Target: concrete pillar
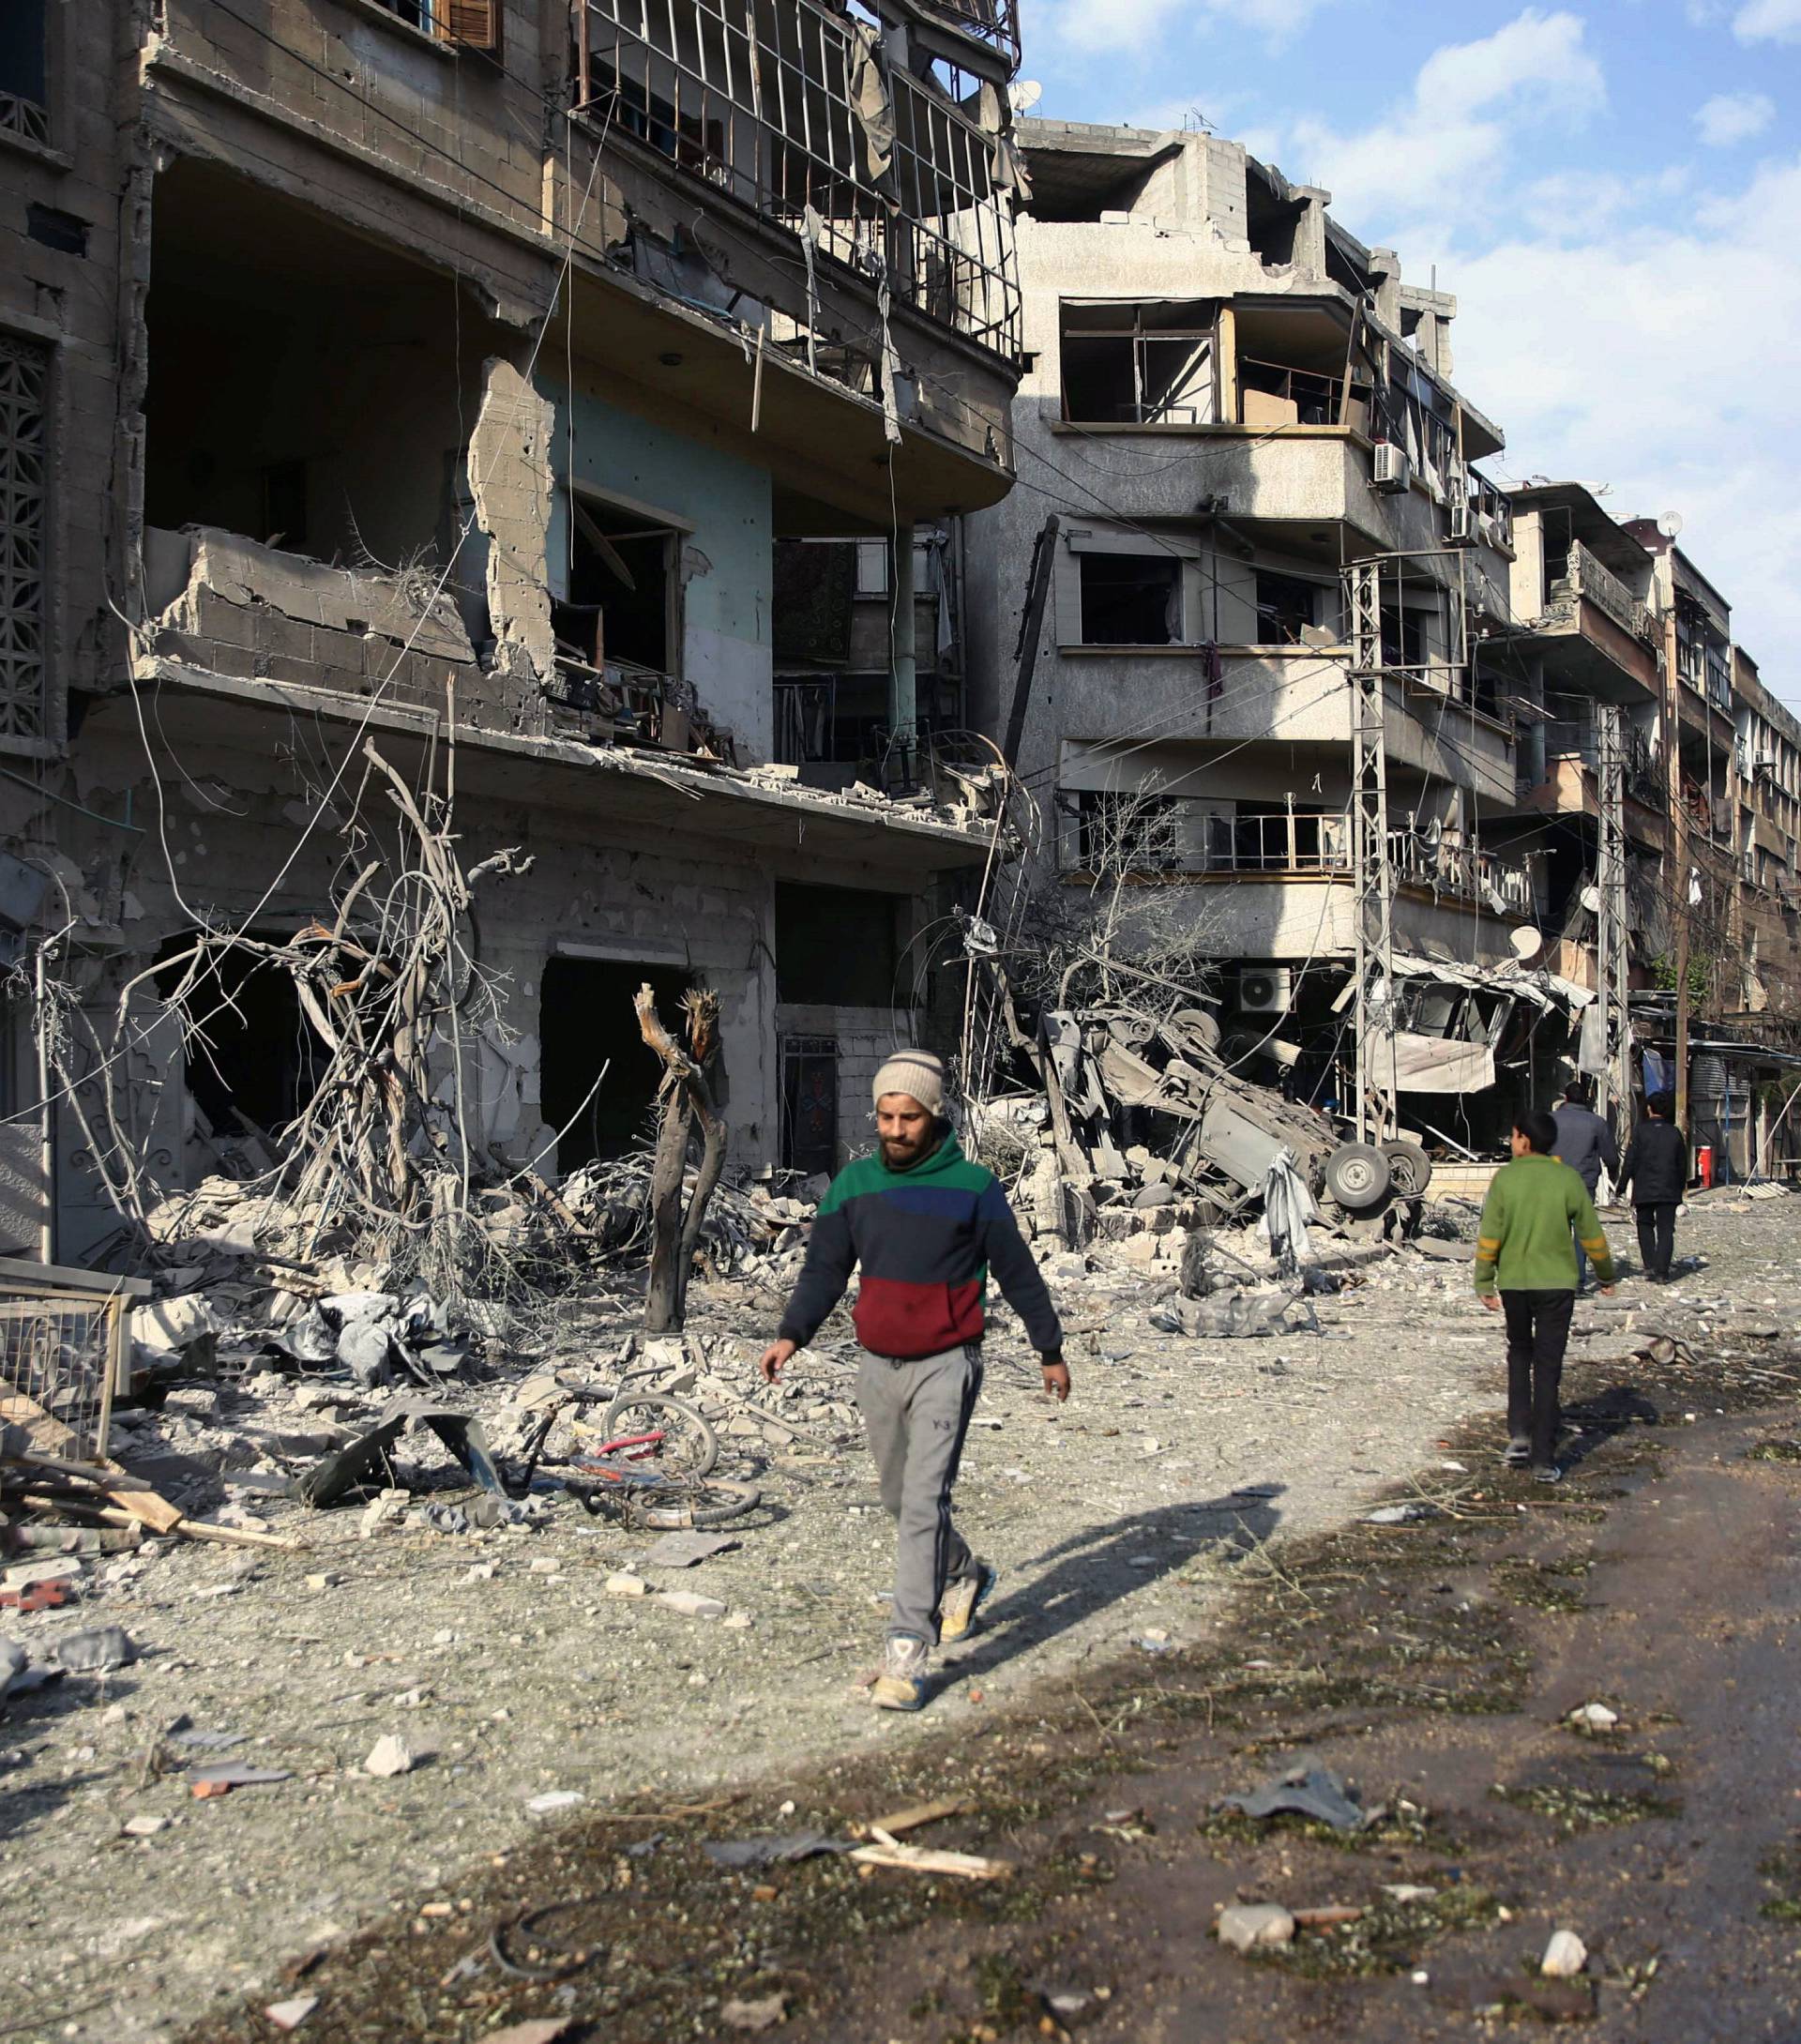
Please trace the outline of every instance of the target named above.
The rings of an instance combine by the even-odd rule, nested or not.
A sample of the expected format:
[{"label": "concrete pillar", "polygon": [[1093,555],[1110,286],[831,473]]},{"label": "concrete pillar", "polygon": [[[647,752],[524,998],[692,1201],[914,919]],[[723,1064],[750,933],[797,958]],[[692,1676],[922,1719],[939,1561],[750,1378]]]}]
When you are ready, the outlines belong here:
[{"label": "concrete pillar", "polygon": [[900,524],[890,543],[890,572],[892,643],[888,712],[896,774],[909,786],[914,780],[916,746],[916,631],[915,581],[914,528],[910,522]]}]

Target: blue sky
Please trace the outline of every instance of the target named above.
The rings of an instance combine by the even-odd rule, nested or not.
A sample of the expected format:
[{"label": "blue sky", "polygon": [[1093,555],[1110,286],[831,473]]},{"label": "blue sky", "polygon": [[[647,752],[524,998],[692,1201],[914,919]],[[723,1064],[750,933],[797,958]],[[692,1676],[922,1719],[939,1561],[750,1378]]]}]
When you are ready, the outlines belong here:
[{"label": "blue sky", "polygon": [[1619,0],[1564,7],[1412,0],[1024,0],[1025,76],[1044,85],[1036,113],[1057,118],[1182,127],[1198,114],[1297,179],[1328,188],[1337,218],[1364,241],[1399,249],[1405,279],[1457,294],[1456,382],[1508,435],[1507,453],[1486,465],[1503,480],[1542,474],[1597,484],[1615,515],[1681,513],[1683,546],[1734,605],[1734,628],[1776,690],[1801,711],[1801,0]]}]

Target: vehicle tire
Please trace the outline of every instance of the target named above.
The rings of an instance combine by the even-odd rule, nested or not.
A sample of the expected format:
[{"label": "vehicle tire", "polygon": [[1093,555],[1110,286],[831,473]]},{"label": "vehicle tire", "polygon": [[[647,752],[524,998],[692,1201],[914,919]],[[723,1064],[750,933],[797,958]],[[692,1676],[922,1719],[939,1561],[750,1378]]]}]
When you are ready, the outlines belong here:
[{"label": "vehicle tire", "polygon": [[1383,1150],[1371,1144],[1353,1142],[1342,1144],[1327,1158],[1324,1169],[1324,1190],[1347,1212],[1361,1214],[1378,1205],[1390,1189],[1390,1169]]},{"label": "vehicle tire", "polygon": [[1385,1142],[1381,1145],[1382,1153],[1388,1164],[1392,1189],[1399,1198],[1421,1198],[1429,1187],[1432,1173],[1431,1160],[1422,1146],[1406,1140],[1398,1139]]},{"label": "vehicle tire", "polygon": [[700,1412],[678,1401],[651,1394],[628,1394],[615,1399],[606,1411],[601,1424],[607,1440],[659,1431],[665,1436],[658,1446],[637,1456],[630,1450],[620,1451],[621,1458],[675,1476],[699,1478],[709,1475],[719,1459],[719,1442],[712,1427]]},{"label": "vehicle tire", "polygon": [[633,1521],[647,1530],[664,1531],[716,1527],[731,1522],[756,1507],[761,1502],[761,1489],[753,1484],[717,1478],[687,1485],[666,1496],[656,1496],[632,1504]]}]

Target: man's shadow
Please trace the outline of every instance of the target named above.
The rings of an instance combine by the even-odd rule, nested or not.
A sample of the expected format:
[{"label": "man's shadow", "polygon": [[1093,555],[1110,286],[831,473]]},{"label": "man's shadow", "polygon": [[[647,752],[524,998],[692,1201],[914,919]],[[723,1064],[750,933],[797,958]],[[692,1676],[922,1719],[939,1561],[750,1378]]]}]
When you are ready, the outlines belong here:
[{"label": "man's shadow", "polygon": [[1658,1426],[1661,1410],[1634,1384],[1615,1384],[1582,1401],[1561,1405],[1561,1425],[1575,1436],[1561,1443],[1558,1452],[1559,1461],[1566,1469],[1575,1467],[1607,1442],[1629,1431],[1635,1425]]},{"label": "man's shadow", "polygon": [[979,1677],[1026,1651],[1042,1646],[1131,1594],[1184,1567],[1205,1552],[1237,1560],[1272,1534],[1282,1517],[1275,1503],[1286,1486],[1260,1484],[1218,1499],[1167,1505],[1084,1529],[1016,1567],[1024,1580],[1005,1596],[984,1607],[978,1630],[966,1652],[952,1646],[945,1665],[954,1680]]}]

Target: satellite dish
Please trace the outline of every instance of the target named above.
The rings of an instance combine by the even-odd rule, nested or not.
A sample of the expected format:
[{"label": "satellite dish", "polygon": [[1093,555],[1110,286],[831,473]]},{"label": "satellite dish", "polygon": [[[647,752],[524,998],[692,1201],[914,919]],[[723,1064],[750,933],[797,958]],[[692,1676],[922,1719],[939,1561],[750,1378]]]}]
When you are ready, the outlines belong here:
[{"label": "satellite dish", "polygon": [[1022,116],[1042,98],[1043,84],[1038,81],[1024,80],[1012,83],[1007,89],[1012,109],[1016,116]]},{"label": "satellite dish", "polygon": [[1592,884],[1583,887],[1580,898],[1582,908],[1592,915],[1599,915],[1602,903],[1601,896],[1597,886]]},{"label": "satellite dish", "polygon": [[1659,517],[1657,522],[1657,531],[1667,538],[1673,539],[1679,536],[1684,528],[1685,521],[1680,513],[1672,512]]},{"label": "satellite dish", "polygon": [[1521,963],[1527,963],[1539,953],[1544,941],[1541,931],[1529,926],[1523,926],[1512,931],[1509,940],[1512,950]]}]

